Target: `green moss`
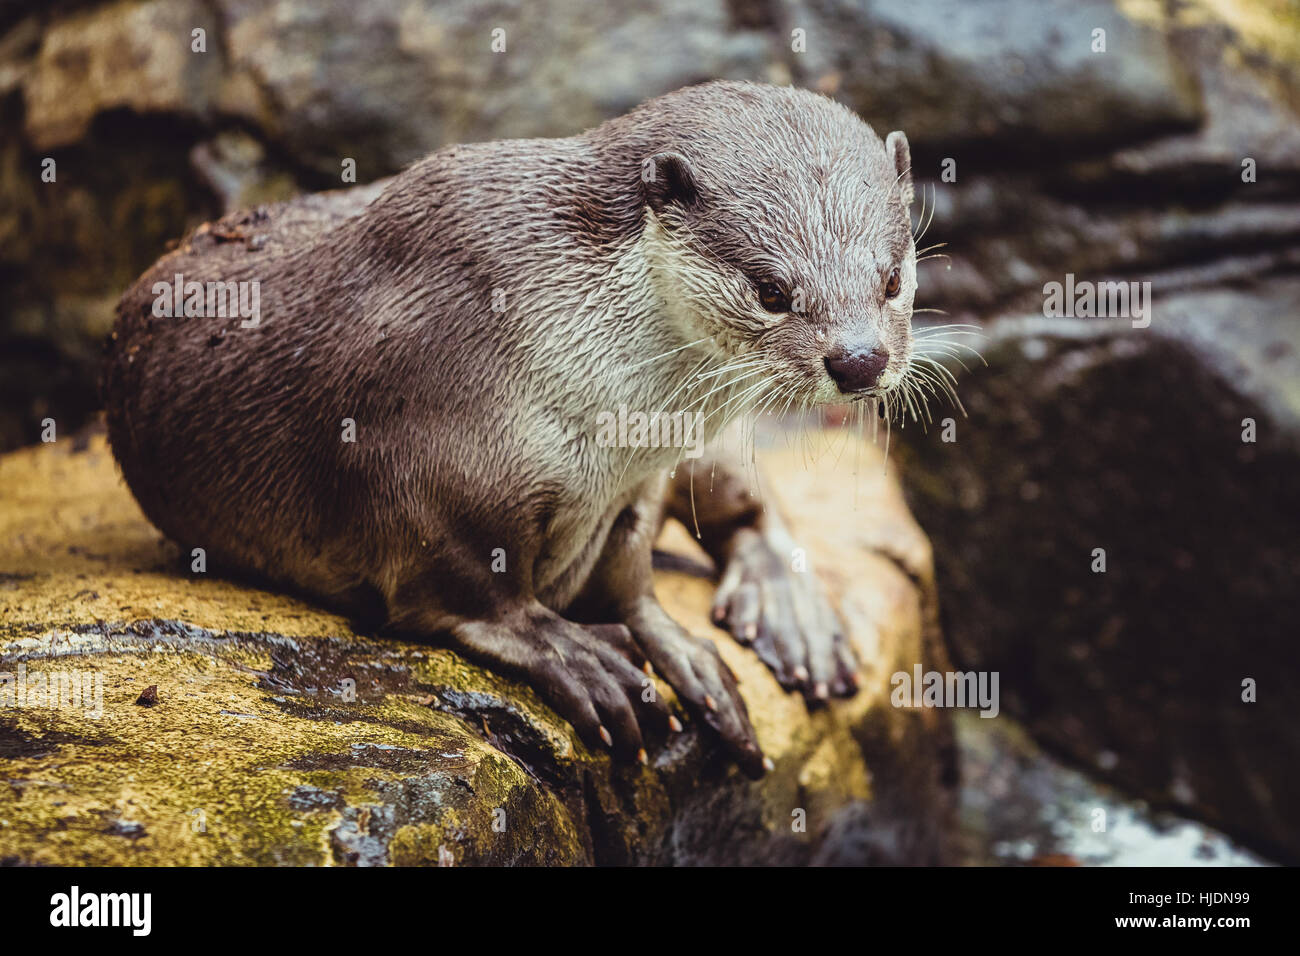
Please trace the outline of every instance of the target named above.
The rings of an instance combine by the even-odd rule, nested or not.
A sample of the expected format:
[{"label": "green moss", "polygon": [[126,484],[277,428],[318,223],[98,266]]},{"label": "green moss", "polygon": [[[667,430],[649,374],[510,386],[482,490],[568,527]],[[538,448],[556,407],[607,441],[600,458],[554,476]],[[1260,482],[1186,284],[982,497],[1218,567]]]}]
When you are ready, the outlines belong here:
[{"label": "green moss", "polygon": [[[721,654],[739,677],[760,740],[778,767],[761,785],[745,780],[693,720],[671,748],[653,747],[654,767],[615,764],[607,753],[591,753],[532,690],[429,645],[357,637],[338,617],[289,597],[187,572],[171,545],[146,523],[121,483],[101,438],[79,452],[69,440],[0,457],[0,671],[91,671],[103,678],[103,715],[31,706],[0,711],[0,753],[9,785],[0,789],[0,860],[39,864],[314,865],[393,863],[397,865],[711,861],[750,862],[807,858],[821,825],[846,804],[870,798],[875,789],[850,729],[875,712],[888,724],[898,717],[875,690],[810,714],[799,697],[784,693],[753,653],[720,635],[706,620],[712,582],[682,574],[661,574],[658,592],[672,614],[693,632],[716,636]],[[824,559],[833,588],[849,581],[872,597],[873,621],[850,618],[851,634],[871,626],[879,674],[917,657],[919,643],[918,595],[892,562],[867,554],[858,540],[835,540],[849,494],[873,500],[893,542],[912,534],[892,484],[882,476],[828,495],[793,453],[776,463],[807,519],[800,540]],[[809,811],[809,836],[790,842],[791,808]],[[674,528],[663,544],[682,551],[694,547],[684,531]],[[149,708],[135,702],[153,684],[160,702]],[[355,700],[342,696],[345,676],[357,679]]]}]

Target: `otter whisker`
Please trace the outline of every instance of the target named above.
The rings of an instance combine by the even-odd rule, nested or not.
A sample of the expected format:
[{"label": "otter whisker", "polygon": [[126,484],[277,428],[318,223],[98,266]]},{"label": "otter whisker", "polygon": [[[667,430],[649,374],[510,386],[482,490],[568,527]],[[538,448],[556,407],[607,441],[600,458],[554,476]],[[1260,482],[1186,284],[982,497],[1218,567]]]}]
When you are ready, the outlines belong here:
[{"label": "otter whisker", "polygon": [[916,361],[926,360],[927,364],[936,365],[946,368],[947,367],[934,356],[940,356],[959,365],[962,369],[968,373],[971,371],[969,367],[958,354],[947,349],[937,349],[930,353],[918,353],[913,356]]},{"label": "otter whisker", "polygon": [[782,394],[782,390],[778,387],[773,387],[768,397],[760,405],[756,402],[755,418],[756,422],[763,414],[768,413],[775,402],[779,400]]},{"label": "otter whisker", "polygon": [[929,409],[929,397],[936,397],[933,385],[922,375],[916,367],[909,367],[904,383],[915,402],[915,407],[920,409],[923,419],[923,424],[932,422]]},{"label": "otter whisker", "polygon": [[[837,430],[842,433],[843,441],[838,453],[835,458],[836,467],[842,461],[844,453],[848,448],[851,441],[851,429],[845,428]],[[850,406],[849,417],[852,418],[855,410],[861,406],[861,402],[855,402]],[[834,440],[832,439],[830,446],[830,450],[834,450]]]},{"label": "otter whisker", "polygon": [[[919,367],[914,370],[918,393],[924,393],[923,400],[926,405],[927,415],[930,414],[930,401],[938,402],[940,398],[949,399],[949,393],[944,384],[931,377],[929,373]],[[933,417],[929,417],[929,421],[933,422]]]},{"label": "otter whisker", "polygon": [[901,383],[902,389],[902,396],[906,410],[910,413],[914,422],[919,422],[918,410],[916,402],[916,397],[914,393],[914,385],[912,379],[905,376]]},{"label": "otter whisker", "polygon": [[920,373],[923,369],[925,374],[942,383],[954,393],[958,383],[954,374],[944,364],[924,356],[919,358],[920,364],[913,367]]},{"label": "otter whisker", "polygon": [[[798,396],[798,392],[792,389],[789,394],[785,403],[778,416],[779,420],[784,422]],[[783,429],[787,448],[792,448],[792,439],[788,430]]]},{"label": "otter whisker", "polygon": [[693,367],[691,371],[686,374],[681,382],[662,403],[664,410],[671,409],[673,402],[687,389],[716,374],[721,374],[727,371],[735,370],[735,365],[744,359],[735,360],[715,367],[707,372],[702,370],[712,361],[712,357],[707,356],[704,360]]},{"label": "otter whisker", "polygon": [[[961,323],[933,326],[925,326],[912,330],[915,338],[924,338],[943,333],[957,335],[965,335],[979,337],[983,337],[982,327],[974,325]],[[942,310],[932,309],[913,309],[914,313],[932,312],[940,314],[948,314]]]},{"label": "otter whisker", "polygon": [[947,346],[941,346],[936,349],[925,351],[915,351],[910,355],[914,362],[921,362],[937,369],[941,369],[941,373],[956,382],[956,378],[947,366],[934,356],[938,355],[955,362],[968,372],[971,372],[959,355]]},{"label": "otter whisker", "polygon": [[951,380],[955,383],[955,379],[951,372],[943,364],[936,361],[927,356],[914,356],[914,361],[909,366],[909,374],[915,374],[919,377],[945,383]]},{"label": "otter whisker", "polygon": [[967,337],[980,338],[973,333],[956,331],[942,333],[934,335],[914,336],[915,343],[919,345],[923,344],[928,346],[932,343],[964,348],[971,348],[961,337]]},{"label": "otter whisker", "polygon": [[719,391],[725,390],[757,375],[763,374],[765,368],[759,367],[737,375],[720,385],[716,386],[708,392],[691,402],[686,408],[692,409],[697,405],[703,403],[711,396]]},{"label": "otter whisker", "polygon": [[854,413],[856,433],[855,437],[853,473],[854,479],[854,511],[858,509],[861,478],[861,453],[864,439],[866,408],[866,402],[857,402],[854,407]]},{"label": "otter whisker", "polygon": [[[690,410],[696,405],[706,401],[711,395],[720,390],[727,388],[740,380],[749,378],[763,370],[759,368],[739,375],[735,378],[718,386],[703,396],[697,398],[688,405],[685,410]],[[619,476],[620,485],[625,476],[639,448],[630,446],[624,466]],[[693,383],[692,377],[688,376],[686,381],[678,388],[664,405],[668,405],[683,388]],[[747,361],[742,364],[757,365],[762,363],[755,361]],[[682,452],[680,450],[677,461],[680,461]],[[702,428],[703,423],[698,427]]]},{"label": "otter whisker", "polygon": [[972,355],[987,367],[987,362],[978,350],[963,343],[944,340],[931,340],[916,344],[914,348],[914,354],[926,357],[941,355],[951,358],[968,371],[969,369],[962,360],[962,354]]},{"label": "otter whisker", "polygon": [[[964,344],[943,339],[936,340],[923,340],[913,343],[914,354],[927,356],[940,355],[957,358],[963,353]],[[973,354],[978,354],[972,349],[965,349]]]},{"label": "otter whisker", "polygon": [[611,371],[607,377],[620,378],[628,372],[635,370],[681,351],[694,347],[710,340],[712,336],[707,336],[674,348],[629,366],[619,368]]},{"label": "otter whisker", "polygon": [[711,378],[716,378],[725,374],[767,364],[764,360],[758,359],[730,363],[706,372],[702,372],[694,377],[694,383],[699,384]]},{"label": "otter whisker", "polygon": [[929,212],[929,217],[919,235],[915,238],[914,242],[919,243],[925,236],[932,223],[937,205],[937,188],[931,183],[931,200]]},{"label": "otter whisker", "polygon": [[[718,430],[724,430],[737,418],[750,412],[754,412],[749,421],[749,428],[747,434],[743,424],[741,428],[741,441],[740,456],[748,461],[745,468],[751,491],[757,493],[761,490],[758,479],[758,472],[755,453],[758,419],[762,412],[758,405],[763,402],[763,409],[782,394],[777,380],[770,377],[760,380],[756,388],[750,388],[740,395],[741,404],[726,414]],[[750,454],[744,455],[747,446]]]},{"label": "otter whisker", "polygon": [[883,470],[887,471],[890,446],[891,430],[891,423],[893,415],[893,408],[892,393],[886,393],[886,410],[885,423],[886,437]]},{"label": "otter whisker", "polygon": [[[767,387],[768,383],[767,379],[760,379],[759,381],[750,385],[715,408],[706,415],[701,424],[707,423],[712,417],[739,399],[743,401],[739,409],[744,409],[743,399],[744,399]],[[730,417],[724,417],[723,427],[734,418],[734,414]],[[748,378],[754,374],[760,374],[763,370],[758,371],[744,377]]]},{"label": "otter whisker", "polygon": [[[698,386],[710,379],[733,373],[746,371],[761,364],[758,360],[748,357],[741,357],[705,371],[700,371],[698,367],[686,376],[681,385],[671,393],[664,405],[670,405],[672,401],[685,390],[693,386]],[[697,398],[691,404],[695,404],[709,396],[705,395]],[[719,389],[727,387],[725,382]]]},{"label": "otter whisker", "polygon": [[950,370],[942,364],[925,356],[920,356],[916,359],[924,364],[910,365],[908,373],[916,375],[918,379],[929,381],[942,390],[954,406],[959,409],[964,416],[968,417],[966,411],[957,394],[956,390],[957,380]]},{"label": "otter whisker", "polygon": [[921,224],[925,220],[926,199],[925,195],[924,184],[922,184],[921,193],[921,203],[916,222],[912,225],[912,234],[914,247],[919,238],[917,234]]}]

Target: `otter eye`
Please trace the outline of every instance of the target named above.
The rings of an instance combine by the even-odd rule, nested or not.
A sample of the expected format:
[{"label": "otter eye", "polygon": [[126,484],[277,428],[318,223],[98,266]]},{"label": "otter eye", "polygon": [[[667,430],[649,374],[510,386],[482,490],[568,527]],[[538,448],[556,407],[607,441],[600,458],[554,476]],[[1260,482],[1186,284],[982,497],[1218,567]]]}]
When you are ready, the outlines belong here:
[{"label": "otter eye", "polygon": [[885,289],[885,293],[886,297],[891,299],[897,296],[901,288],[901,278],[899,269],[894,268],[888,277]]},{"label": "otter eye", "polygon": [[757,290],[760,302],[767,311],[775,313],[786,312],[790,310],[790,300],[780,286],[773,282],[766,281],[758,283]]}]

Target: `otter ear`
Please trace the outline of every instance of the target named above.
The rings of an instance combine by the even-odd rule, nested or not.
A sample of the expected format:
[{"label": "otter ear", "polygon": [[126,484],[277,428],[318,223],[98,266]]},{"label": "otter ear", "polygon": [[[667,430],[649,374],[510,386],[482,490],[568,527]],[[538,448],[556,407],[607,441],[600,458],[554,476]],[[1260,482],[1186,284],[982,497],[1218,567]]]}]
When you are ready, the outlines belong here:
[{"label": "otter ear", "polygon": [[905,134],[901,131],[894,131],[889,134],[885,143],[886,152],[892,161],[896,172],[904,204],[910,206],[914,198],[914,191],[911,172],[911,163],[910,148]]},{"label": "otter ear", "polygon": [[690,162],[677,152],[661,152],[644,159],[641,170],[641,178],[647,204],[658,213],[670,203],[675,202],[683,206],[689,206],[698,199],[698,184]]}]

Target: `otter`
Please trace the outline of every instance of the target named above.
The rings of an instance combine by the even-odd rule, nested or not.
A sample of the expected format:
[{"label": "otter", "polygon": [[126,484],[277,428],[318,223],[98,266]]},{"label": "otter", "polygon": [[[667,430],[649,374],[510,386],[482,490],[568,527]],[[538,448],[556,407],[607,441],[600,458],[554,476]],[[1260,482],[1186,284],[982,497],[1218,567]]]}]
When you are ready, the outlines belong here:
[{"label": "otter", "polygon": [[[651,675],[665,679],[691,716],[712,728],[743,771],[756,778],[768,767],[733,676],[710,640],[689,634],[657,603],[652,586],[652,544],[667,515],[691,526],[721,573],[712,620],[758,652],[785,688],[802,690],[811,705],[858,690],[857,661],[813,575],[791,572],[788,533],[752,493],[744,470],[711,450],[685,468],[673,446],[627,448],[596,440],[599,417],[624,407],[649,413],[687,411],[709,441],[736,412],[887,400],[908,374],[916,261],[909,208],[913,198],[908,139],[899,131],[882,140],[848,108],[814,92],[742,82],[714,82],[669,93],[575,137],[447,146],[386,181],[234,214],[195,230],[123,294],[107,348],[102,384],[111,448],[145,516],[184,548],[203,547],[211,569],[271,582],[394,632],[438,642],[532,686],[591,746],[646,763],[646,745],[684,728],[660,694],[644,692]],[[208,283],[253,284],[259,305],[255,320],[202,299]]]}]

